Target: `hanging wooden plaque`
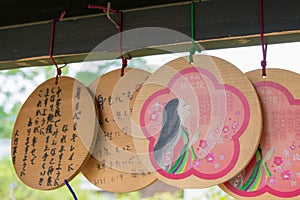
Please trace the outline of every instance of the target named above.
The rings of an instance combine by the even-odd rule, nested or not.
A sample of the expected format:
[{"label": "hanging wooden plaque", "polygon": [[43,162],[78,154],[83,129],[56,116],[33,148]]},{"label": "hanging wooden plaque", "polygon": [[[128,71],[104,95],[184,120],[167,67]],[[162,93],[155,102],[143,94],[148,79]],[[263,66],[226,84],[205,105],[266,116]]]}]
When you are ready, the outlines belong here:
[{"label": "hanging wooden plaque", "polygon": [[145,80],[149,77],[150,73],[139,69],[126,69],[123,77],[120,76],[120,70],[116,70],[108,73],[100,77],[91,84],[90,88],[97,98],[100,117],[99,118],[101,129],[98,134],[96,145],[93,154],[88,163],[82,170],[83,175],[92,183],[101,189],[112,192],[129,192],[141,189],[149,185],[155,181],[156,177],[143,166],[135,149],[131,132],[131,115],[132,107],[135,97]]},{"label": "hanging wooden plaque", "polygon": [[138,94],[135,101],[133,111],[133,118],[139,126],[135,126],[137,137],[147,137],[146,143],[135,145],[139,152],[148,151],[148,157],[143,159],[146,166],[151,166],[151,170],[156,171],[158,179],[171,185],[183,188],[202,188],[212,186],[230,179],[243,169],[251,159],[258,145],[261,132],[261,112],[258,99],[253,86],[244,74],[231,64],[221,59],[210,56],[199,55],[194,57],[195,64],[191,65],[186,57],[177,59],[168,63],[151,75]]},{"label": "hanging wooden plaque", "polygon": [[85,86],[75,79],[68,77],[60,77],[55,85],[55,78],[48,80],[37,87],[28,98],[22,107],[17,117],[12,136],[11,150],[12,160],[16,173],[23,182],[30,187],[42,190],[49,190],[57,188],[64,185],[64,180],[70,180],[79,173],[82,166],[87,160],[95,142],[96,130],[98,125],[94,100]]},{"label": "hanging wooden plaque", "polygon": [[279,69],[267,69],[267,78],[261,78],[261,69],[246,73],[254,85],[260,99],[263,112],[263,119],[264,119],[262,139],[255,155],[248,166],[238,175],[220,187],[229,194],[239,199],[248,199],[250,198],[263,200],[268,199],[281,199],[285,198],[292,199],[299,199],[300,195],[300,99],[300,90],[299,85],[300,75],[290,71]]}]

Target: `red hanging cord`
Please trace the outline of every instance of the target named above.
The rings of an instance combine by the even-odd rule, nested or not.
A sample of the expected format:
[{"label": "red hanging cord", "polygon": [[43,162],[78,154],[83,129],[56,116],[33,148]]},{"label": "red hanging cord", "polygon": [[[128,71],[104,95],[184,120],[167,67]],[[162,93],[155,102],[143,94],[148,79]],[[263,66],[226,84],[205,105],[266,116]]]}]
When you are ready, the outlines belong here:
[{"label": "red hanging cord", "polygon": [[53,19],[52,22],[51,31],[50,40],[49,55],[51,60],[53,64],[54,65],[55,65],[57,72],[56,76],[56,80],[55,84],[58,84],[58,77],[61,76],[62,72],[62,70],[61,69],[67,65],[65,64],[64,66],[60,67],[58,67],[57,63],[56,63],[54,58],[53,57],[54,42],[55,36],[55,26],[57,21],[59,21],[63,20],[64,17],[66,12],[65,11],[61,11],[63,12],[61,13],[58,19]]},{"label": "red hanging cord", "polygon": [[267,76],[266,72],[267,60],[266,62],[267,50],[267,44],[265,44],[264,33],[264,24],[263,7],[263,0],[259,0],[260,19],[260,35],[262,50],[263,56],[263,60],[261,61],[262,73],[262,77],[266,77]]},{"label": "red hanging cord", "polygon": [[[93,9],[99,9],[104,10],[102,11],[106,13],[107,11],[107,7],[94,5],[89,4],[88,7],[88,8]],[[111,14],[116,13],[117,13],[117,11],[113,9],[110,9],[110,13],[113,13]]]},{"label": "red hanging cord", "polygon": [[119,13],[120,18],[119,31],[119,53],[122,60],[121,76],[124,76],[125,68],[126,68],[128,64],[128,60],[132,59],[130,58],[132,57],[126,58],[123,56],[122,47],[122,40],[123,24],[123,13],[121,10]]},{"label": "red hanging cord", "polygon": [[[114,20],[113,22],[118,30],[118,46],[120,57],[122,60],[121,76],[125,75],[124,74],[125,68],[126,68],[128,64],[128,60],[132,59],[130,58],[132,57],[126,58],[124,56],[122,50],[122,40],[123,22],[123,12],[121,11],[119,11],[109,8],[109,12],[113,14],[118,13],[119,13],[119,23],[117,24],[115,24]],[[92,5],[88,5],[88,8],[91,8],[100,9],[107,13],[108,12],[108,8],[103,6]]]}]

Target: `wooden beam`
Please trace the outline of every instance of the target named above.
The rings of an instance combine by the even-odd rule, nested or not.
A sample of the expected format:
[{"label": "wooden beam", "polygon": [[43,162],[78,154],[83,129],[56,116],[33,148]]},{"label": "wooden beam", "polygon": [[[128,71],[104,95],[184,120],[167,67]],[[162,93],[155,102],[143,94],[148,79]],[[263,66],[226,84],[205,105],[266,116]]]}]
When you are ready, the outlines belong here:
[{"label": "wooden beam", "polygon": [[91,9],[87,8],[89,4],[103,6],[107,6],[107,2],[111,2],[112,8],[118,10],[123,10],[142,9],[147,7],[168,5],[188,2],[188,0],[128,0],[130,1],[125,0],[119,1],[121,0],[53,0],[49,1],[37,0],[29,0],[25,1],[15,0],[2,0],[0,4],[0,18],[5,20],[0,20],[0,27],[9,26],[14,26],[22,24],[39,22],[53,20],[51,19],[57,18],[62,11],[66,11],[68,18],[90,15],[99,13],[99,10]]},{"label": "wooden beam", "polygon": [[[165,7],[137,10],[131,10],[124,13],[124,29],[130,31],[124,33],[123,43],[124,51],[132,51],[131,56],[141,56],[157,54],[169,52],[177,52],[188,51],[190,44],[190,6],[186,4]],[[206,49],[213,49],[256,45],[260,44],[259,35],[258,5],[257,1],[247,0],[243,1],[233,0],[215,0],[196,4],[196,39],[201,46]],[[88,15],[90,16],[73,17],[57,23],[54,54],[57,55],[56,60],[59,63],[81,62],[88,54],[90,60],[98,60],[109,59],[118,57],[118,50],[117,37],[106,40],[110,37],[118,33],[111,22],[103,15]],[[0,69],[17,68],[25,66],[32,66],[51,65],[48,58],[49,50],[49,41],[51,26],[50,22],[41,23],[21,26],[13,28],[8,28],[0,29]],[[266,40],[268,44],[291,42],[299,41],[300,35],[300,13],[298,9],[300,6],[300,2],[296,0],[291,0],[287,3],[279,0],[264,0],[265,12],[265,24]],[[143,31],[143,27],[162,27],[167,29],[159,29],[162,31]],[[169,36],[170,30],[177,31],[181,34]],[[94,52],[90,54],[96,46],[102,43],[103,44]],[[117,19],[117,15],[113,16]]]}]

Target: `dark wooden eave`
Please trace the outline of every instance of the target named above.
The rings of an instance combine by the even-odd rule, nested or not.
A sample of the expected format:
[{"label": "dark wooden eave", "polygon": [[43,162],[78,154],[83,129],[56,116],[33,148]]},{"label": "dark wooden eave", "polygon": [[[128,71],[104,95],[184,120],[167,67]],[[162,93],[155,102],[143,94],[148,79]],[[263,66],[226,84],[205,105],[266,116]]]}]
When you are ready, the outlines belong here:
[{"label": "dark wooden eave", "polygon": [[[100,10],[88,9],[88,4],[106,6],[107,1],[67,0],[38,1],[34,0],[23,1],[19,0],[3,0],[0,4],[0,69],[17,68],[28,66],[50,65],[49,54],[49,42],[51,26],[51,20],[58,17],[62,10],[66,11],[66,18],[62,21],[57,23],[56,28],[54,54],[58,63],[80,62],[99,44],[111,36],[117,34],[115,27]],[[196,41],[206,49],[212,49],[236,47],[256,45],[260,44],[259,35],[259,16],[257,0],[211,0],[196,4]],[[163,0],[111,0],[112,8],[124,11],[124,30],[146,27],[162,27],[178,31],[190,37],[190,8],[189,1]],[[268,44],[292,42],[300,41],[300,1],[294,0],[285,1],[273,0],[264,0],[264,7],[266,40]],[[169,52],[188,51],[191,40],[187,37],[160,39],[156,36],[139,44],[138,49],[130,54],[135,57]],[[97,55],[89,59],[105,59],[116,58],[118,54],[117,45],[111,45],[97,51]],[[123,41],[124,51],[134,50],[134,40],[126,41],[126,36]],[[117,15],[112,16],[117,19]]]}]

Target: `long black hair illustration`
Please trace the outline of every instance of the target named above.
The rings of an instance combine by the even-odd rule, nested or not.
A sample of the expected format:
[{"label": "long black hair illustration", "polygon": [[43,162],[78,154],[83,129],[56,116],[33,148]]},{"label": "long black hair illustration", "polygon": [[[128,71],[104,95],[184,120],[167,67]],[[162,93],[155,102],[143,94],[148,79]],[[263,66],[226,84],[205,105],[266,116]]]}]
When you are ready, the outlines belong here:
[{"label": "long black hair illustration", "polygon": [[[181,124],[180,119],[178,112],[178,110],[179,100],[177,98],[170,100],[165,106],[163,112],[163,126],[158,139],[154,147],[154,156],[157,163],[161,168],[167,171],[168,171],[171,165],[173,157],[173,152],[176,145],[180,137],[180,128]],[[166,154],[168,154],[169,159],[169,163],[165,160],[166,158]]]},{"label": "long black hair illustration", "polygon": [[[200,135],[200,131],[193,135],[191,142],[190,142],[188,129],[186,128],[185,124],[189,115],[191,114],[191,110],[190,105],[185,103],[183,99],[174,98],[167,103],[163,111],[163,126],[157,141],[154,147],[154,156],[156,161],[160,168],[166,171],[171,174],[180,174],[184,172],[189,164],[195,160],[197,156],[193,148],[193,144],[197,141]],[[180,154],[174,155],[175,149],[177,147],[181,149]],[[181,137],[182,141],[182,146],[178,147],[177,145]],[[176,156],[176,158],[173,157]]]}]

